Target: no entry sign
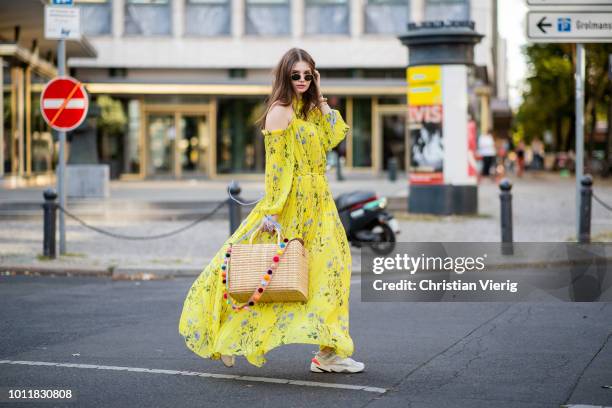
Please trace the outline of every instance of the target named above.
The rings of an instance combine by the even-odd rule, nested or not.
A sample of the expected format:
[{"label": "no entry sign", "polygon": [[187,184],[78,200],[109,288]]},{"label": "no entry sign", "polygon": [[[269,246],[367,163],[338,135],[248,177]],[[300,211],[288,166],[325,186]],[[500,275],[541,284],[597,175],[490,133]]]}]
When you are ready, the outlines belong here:
[{"label": "no entry sign", "polygon": [[75,79],[70,77],[59,77],[50,81],[46,86],[41,95],[41,108],[42,114],[46,122],[54,129],[60,131],[69,131],[79,126],[86,117],[88,109],[88,96],[82,83]]}]

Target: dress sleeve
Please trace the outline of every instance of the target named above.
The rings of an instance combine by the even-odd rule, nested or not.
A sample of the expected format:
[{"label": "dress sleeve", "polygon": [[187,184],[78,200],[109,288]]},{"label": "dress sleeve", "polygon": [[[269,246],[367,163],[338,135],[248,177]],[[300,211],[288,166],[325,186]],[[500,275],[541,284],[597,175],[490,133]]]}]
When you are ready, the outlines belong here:
[{"label": "dress sleeve", "polygon": [[295,160],[293,146],[293,138],[291,132],[291,125],[288,128],[275,130],[262,130],[265,148],[265,195],[258,205],[258,210],[271,215],[281,213],[291,188],[294,170]]},{"label": "dress sleeve", "polygon": [[346,136],[350,128],[343,119],[339,111],[333,108],[330,113],[324,114],[319,111],[317,120],[323,147],[326,153],[328,152],[340,143]]}]

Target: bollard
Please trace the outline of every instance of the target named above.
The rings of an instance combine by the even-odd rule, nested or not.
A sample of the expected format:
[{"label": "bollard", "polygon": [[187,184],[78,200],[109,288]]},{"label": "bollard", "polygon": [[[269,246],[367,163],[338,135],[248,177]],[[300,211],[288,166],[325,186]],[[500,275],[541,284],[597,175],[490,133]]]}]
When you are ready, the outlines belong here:
[{"label": "bollard", "polygon": [[43,256],[55,259],[56,257],[56,220],[57,204],[55,201],[57,198],[57,194],[53,189],[49,188],[44,191],[43,194],[45,201],[42,205],[43,209]]},{"label": "bollard", "polygon": [[[241,222],[241,208],[240,204],[230,198],[228,201],[228,207],[230,226],[230,235],[232,235],[236,230]],[[232,181],[229,186],[229,191],[231,195],[237,199],[240,199],[239,195],[241,191],[241,189],[239,185],[236,181]]]},{"label": "bollard", "polygon": [[390,157],[388,161],[388,176],[390,181],[396,181],[397,177],[397,171],[398,163],[397,158],[393,157]]},{"label": "bollard", "polygon": [[512,195],[510,191],[512,187],[511,182],[507,179],[503,179],[499,185],[501,191],[500,195],[501,213],[501,232],[502,254],[507,255],[513,254],[513,236],[512,213]]},{"label": "bollard", "polygon": [[342,172],[342,164],[343,158],[336,150],[336,171],[337,181],[343,181],[344,179]]},{"label": "bollard", "polygon": [[582,177],[581,182],[580,207],[579,228],[579,237],[578,241],[581,243],[591,243],[591,215],[592,193],[592,185],[593,183],[591,175],[587,174]]}]

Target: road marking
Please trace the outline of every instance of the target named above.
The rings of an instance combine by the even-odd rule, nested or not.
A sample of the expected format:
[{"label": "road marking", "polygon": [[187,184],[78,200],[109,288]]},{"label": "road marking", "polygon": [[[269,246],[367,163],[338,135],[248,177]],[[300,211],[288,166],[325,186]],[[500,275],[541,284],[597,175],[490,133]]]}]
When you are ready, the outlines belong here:
[{"label": "road marking", "polygon": [[131,367],[84,364],[64,363],[59,363],[36,361],[0,360],[0,364],[39,366],[49,366],[88,369],[111,370],[117,371],[140,372],[158,374],[194,376],[257,382],[276,383],[302,386],[331,388],[351,390],[359,390],[368,392],[385,393],[388,389],[361,385],[330,383],[311,381],[296,380],[266,377],[246,376],[188,371],[184,371],[160,369],[154,369]]},{"label": "road marking", "polygon": [[610,408],[612,407],[597,405],[598,406],[592,405],[577,404],[574,404],[570,405],[563,405],[560,407],[565,408]]}]

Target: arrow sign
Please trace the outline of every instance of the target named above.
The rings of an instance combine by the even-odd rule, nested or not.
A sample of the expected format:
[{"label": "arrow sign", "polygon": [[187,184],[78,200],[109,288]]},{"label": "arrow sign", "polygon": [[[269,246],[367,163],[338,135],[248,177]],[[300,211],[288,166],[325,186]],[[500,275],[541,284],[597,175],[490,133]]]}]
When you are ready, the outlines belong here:
[{"label": "arrow sign", "polygon": [[60,131],[69,131],[77,127],[82,123],[86,116],[88,108],[88,97],[82,83],[71,77],[59,77],[50,81],[44,89],[41,95],[41,109],[42,115],[46,122],[54,129]]},{"label": "arrow sign", "polygon": [[541,18],[542,19],[538,22],[537,26],[542,32],[543,33],[547,33],[546,29],[545,31],[544,28],[545,27],[550,27],[553,25],[545,22],[546,18],[546,16],[545,16]]},{"label": "arrow sign", "polygon": [[612,11],[588,12],[555,10],[553,11],[530,11],[527,15],[527,38],[532,42],[592,43],[596,42],[605,43],[612,43]]}]

